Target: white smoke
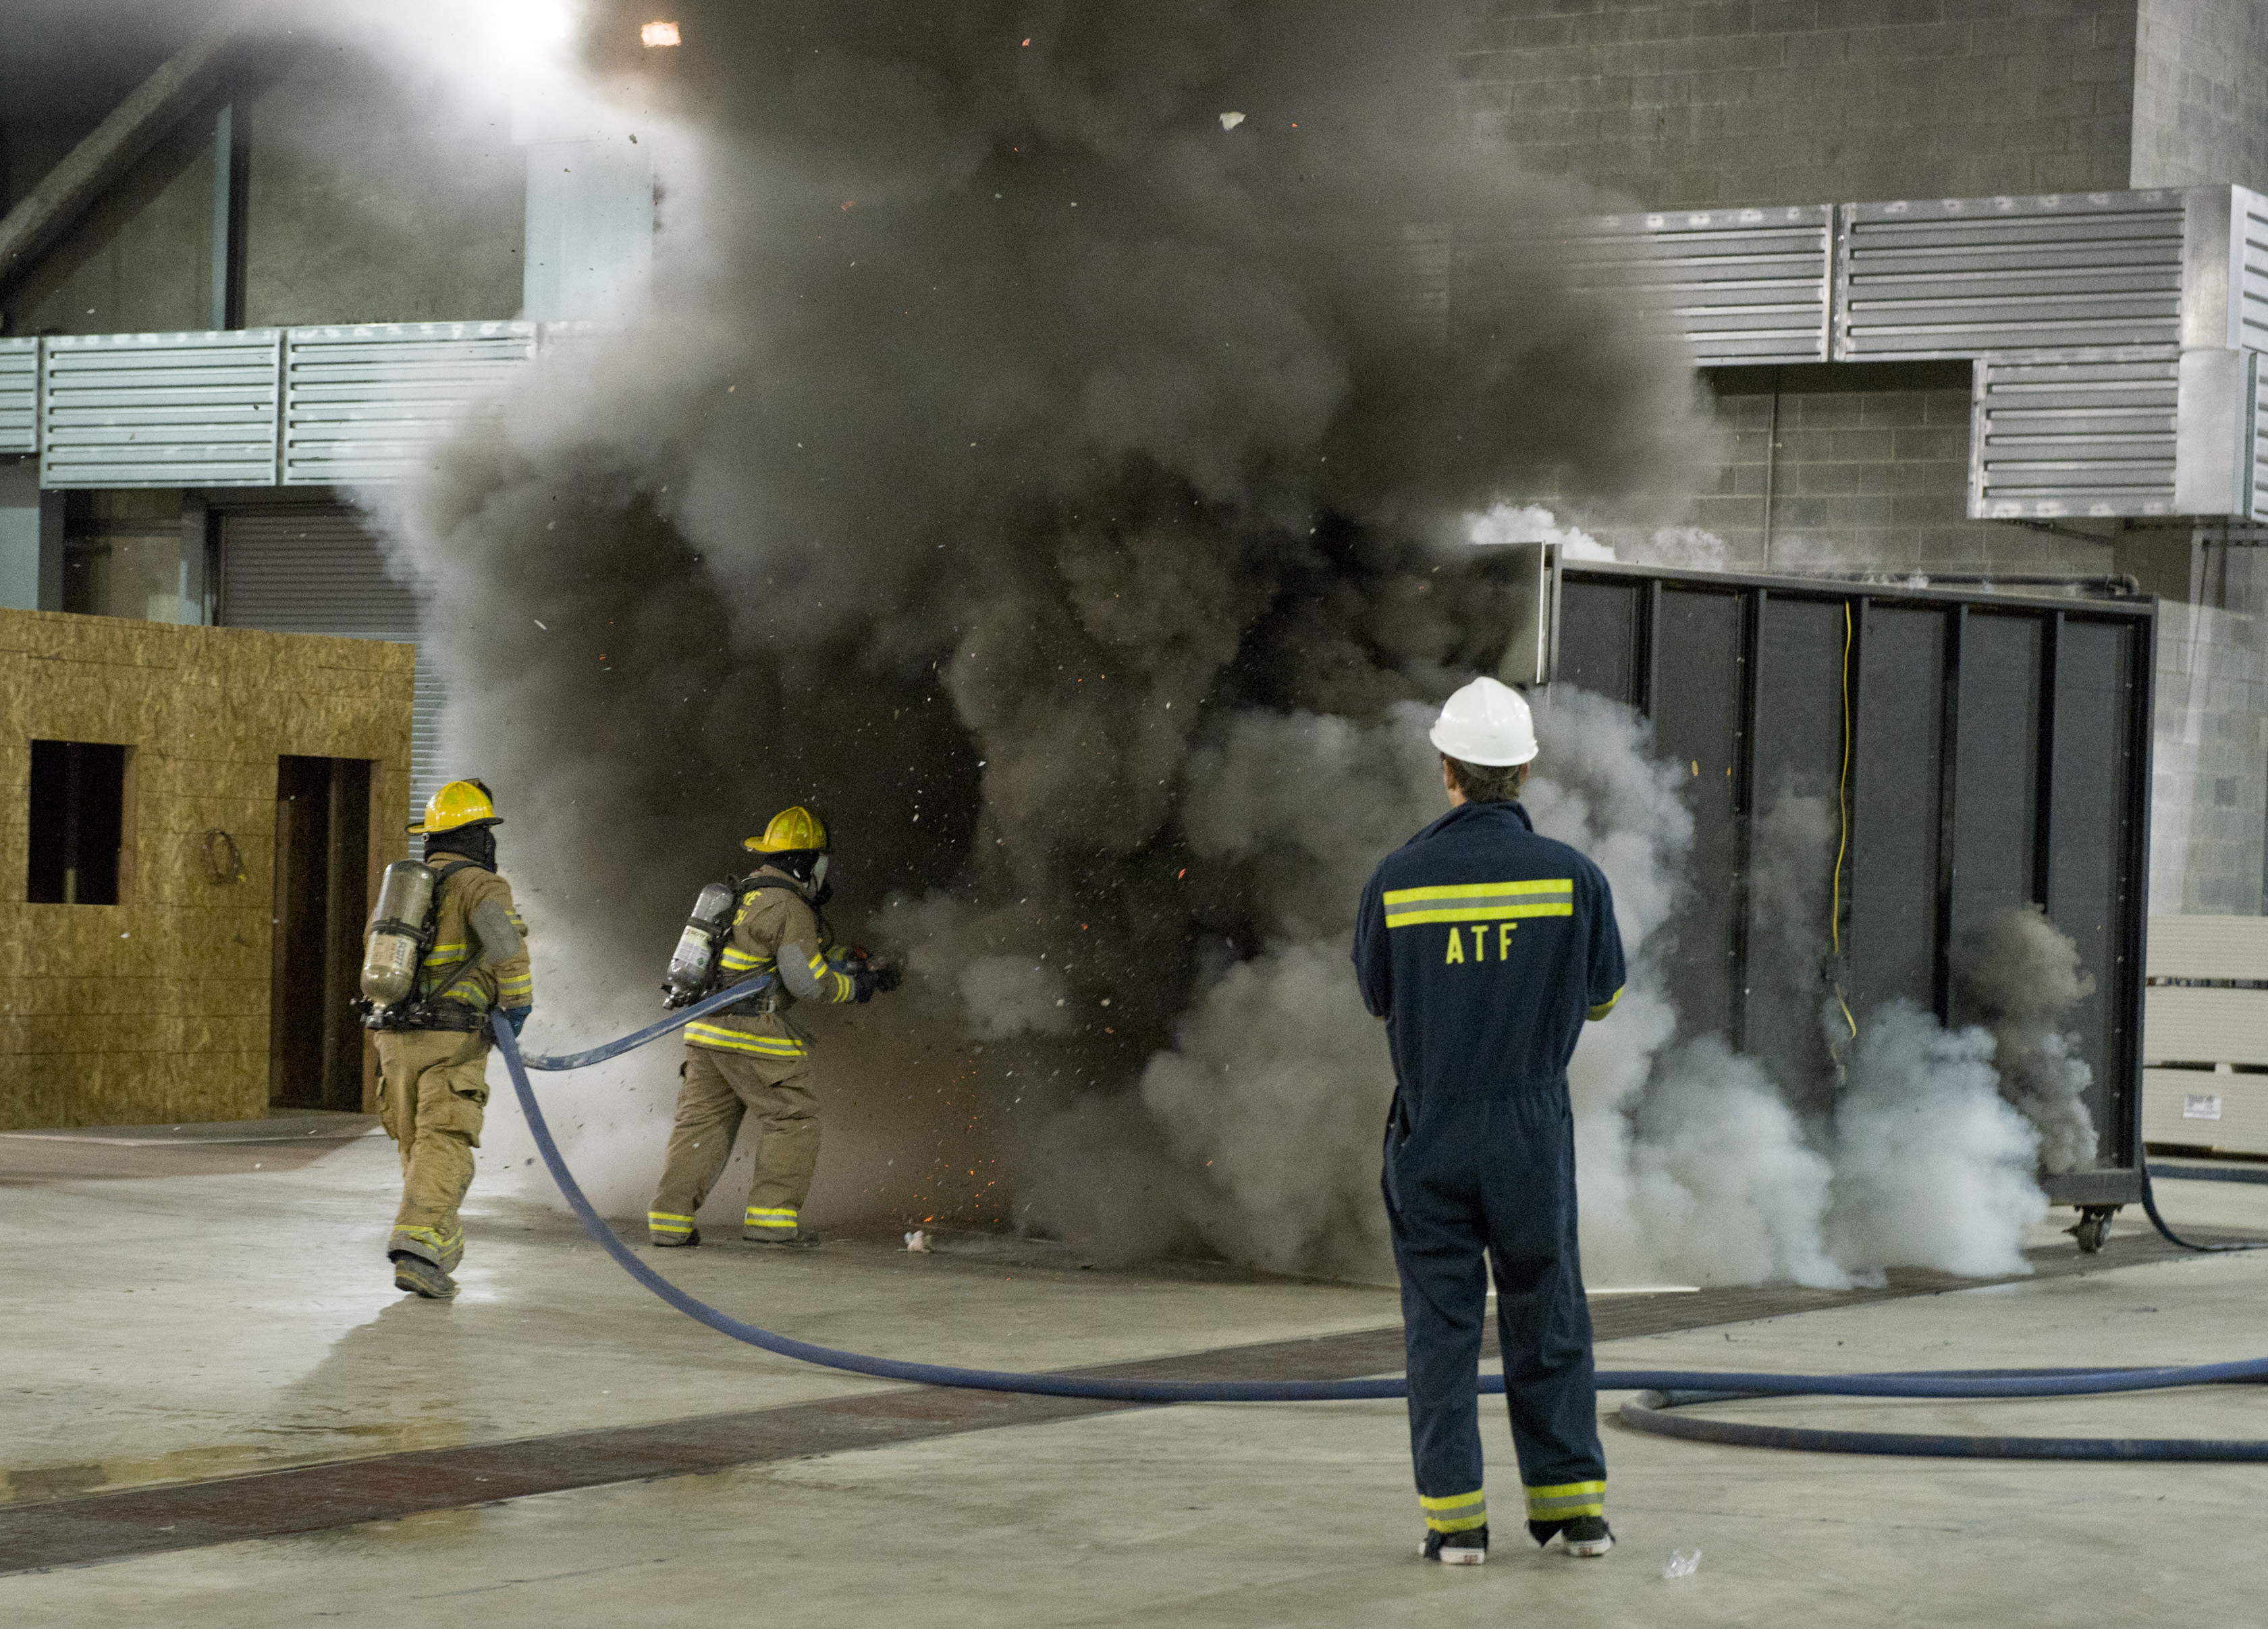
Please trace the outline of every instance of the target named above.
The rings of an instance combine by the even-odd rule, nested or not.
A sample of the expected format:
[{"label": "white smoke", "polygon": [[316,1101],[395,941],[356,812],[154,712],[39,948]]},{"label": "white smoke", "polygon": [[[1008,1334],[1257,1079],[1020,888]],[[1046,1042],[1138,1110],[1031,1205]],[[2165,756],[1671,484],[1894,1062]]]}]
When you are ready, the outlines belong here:
[{"label": "white smoke", "polygon": [[1483,545],[1540,542],[1557,545],[1564,560],[1615,561],[1615,550],[1577,526],[1559,527],[1553,512],[1534,504],[1517,505],[1509,503],[1497,505],[1485,513],[1468,518],[1469,542]]},{"label": "white smoke", "polygon": [[1617,541],[1606,542],[1572,519],[1564,523],[1554,511],[1539,505],[1505,502],[1463,519],[1466,540],[1479,545],[1537,542],[1557,545],[1563,561],[1630,562],[1699,571],[1723,571],[1733,566],[1729,545],[1719,535],[1697,526],[1676,525],[1639,528],[1603,526]]},{"label": "white smoke", "polygon": [[1837,1108],[1834,1199],[1827,1235],[1838,1260],[1853,1272],[1870,1273],[1892,1265],[1923,1265],[1973,1277],[2027,1272],[2018,1242],[2023,1230],[2043,1216],[2046,1204],[2033,1179],[2038,1136],[1999,1096],[1991,1034],[1974,1027],[1948,1032],[1929,1014],[1904,1002],[1890,1002],[1864,1026],[1854,1051],[1850,1089]]},{"label": "white smoke", "polygon": [[[1678,908],[1691,888],[1692,822],[1675,765],[1653,761],[1646,721],[1630,709],[1563,686],[1538,699],[1540,754],[1523,800],[1540,832],[1578,847],[1602,868],[1614,891],[1631,976],[1616,1011],[1587,1028],[1571,1067],[1586,1269],[1594,1283],[1785,1281],[1837,1287],[1902,1264],[1977,1275],[2022,1272],[2021,1232],[2045,1212],[2033,1174],[2039,1137],[2001,1098],[1992,1033],[1947,1029],[1910,1005],[1888,1003],[1864,1024],[1840,1097],[1822,1080],[1783,1081],[1712,1034],[1683,1039],[1668,984]],[[1269,857],[1280,940],[1219,977],[1143,1078],[1143,1101],[1153,1119],[1118,1128],[1131,1141],[1161,1136],[1195,1179],[1178,1198],[1196,1234],[1229,1257],[1275,1270],[1380,1276],[1388,1264],[1376,1188],[1379,1144],[1392,1081],[1380,1028],[1361,1014],[1346,963],[1346,915],[1375,857],[1441,811],[1437,759],[1423,740],[1424,710],[1410,706],[1367,731],[1338,718],[1253,715],[1231,719],[1202,749],[1190,828],[1215,854]],[[1787,795],[1773,826],[1783,865],[1757,890],[1785,967],[1816,969],[1825,923],[1816,881],[1833,817],[1819,799]],[[2045,1041],[2073,984],[2027,984],[2036,1055],[2061,1056]],[[1771,996],[1815,1010],[1819,990],[1791,972]],[[2037,917],[2023,932],[2069,944]]]}]

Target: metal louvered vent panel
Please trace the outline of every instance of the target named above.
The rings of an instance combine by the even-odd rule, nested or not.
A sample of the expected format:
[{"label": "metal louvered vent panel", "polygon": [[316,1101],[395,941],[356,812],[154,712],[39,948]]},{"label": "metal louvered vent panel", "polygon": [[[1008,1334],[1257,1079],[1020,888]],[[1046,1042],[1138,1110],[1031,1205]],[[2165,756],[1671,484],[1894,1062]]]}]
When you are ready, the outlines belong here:
[{"label": "metal louvered vent panel", "polygon": [[39,342],[35,339],[0,339],[0,454],[23,454],[37,451],[37,399]]},{"label": "metal louvered vent panel", "polygon": [[1827,360],[1833,219],[1831,205],[1602,217],[1582,223],[1566,240],[1576,284],[1626,294],[1651,326],[1675,332],[1691,344],[1701,365]]},{"label": "metal louvered vent panel", "polygon": [[2180,345],[2184,217],[2182,194],[2157,191],[1844,205],[1838,260],[1834,357],[1839,360],[1956,357],[2014,350]]},{"label": "metal louvered vent panel", "polygon": [[2011,362],[1990,357],[1978,362],[1973,412],[1970,514],[1986,519],[2162,515],[2173,512],[2176,469],[2176,412],[2179,382],[2179,361],[2169,358]]},{"label": "metal louvered vent panel", "polygon": [[224,512],[220,523],[220,623],[232,627],[418,644],[412,731],[411,806],[418,808],[446,777],[440,770],[440,722],[446,695],[438,666],[420,642],[420,599],[415,587],[389,574],[380,546],[350,509],[323,506]]},{"label": "metal louvered vent panel", "polygon": [[41,484],[48,488],[270,484],[275,482],[280,329],[226,332],[50,337],[44,342],[40,390]]},{"label": "metal louvered vent panel", "polygon": [[285,336],[283,481],[286,484],[339,484],[399,480],[420,473],[430,464],[434,449],[481,400],[495,392],[536,352],[538,328],[530,322],[485,322],[377,325],[295,328]]},{"label": "metal louvered vent panel", "polygon": [[2250,426],[2250,505],[2247,517],[2255,520],[2268,520],[2268,366],[2264,366],[2261,352],[2248,354],[2250,394],[2251,402]]},{"label": "metal louvered vent panel", "polygon": [[2268,198],[2242,188],[2232,188],[2233,202],[2231,227],[2236,240],[2232,245],[2236,285],[2235,291],[2236,344],[2257,350],[2268,350]]}]

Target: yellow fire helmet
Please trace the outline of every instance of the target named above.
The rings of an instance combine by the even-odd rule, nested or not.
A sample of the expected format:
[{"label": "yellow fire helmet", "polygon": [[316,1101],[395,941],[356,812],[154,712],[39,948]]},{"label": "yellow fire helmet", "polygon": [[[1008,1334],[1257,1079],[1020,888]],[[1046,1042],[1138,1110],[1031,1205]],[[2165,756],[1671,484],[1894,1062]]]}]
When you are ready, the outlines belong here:
[{"label": "yellow fire helmet", "polygon": [[492,794],[483,782],[473,779],[451,781],[437,790],[428,801],[423,821],[409,828],[411,835],[431,835],[477,825],[496,825],[503,823],[495,813]]},{"label": "yellow fire helmet", "polygon": [[804,806],[793,806],[775,815],[761,836],[744,839],[744,848],[761,853],[775,853],[805,851],[826,851],[829,845],[826,827],[816,813]]}]

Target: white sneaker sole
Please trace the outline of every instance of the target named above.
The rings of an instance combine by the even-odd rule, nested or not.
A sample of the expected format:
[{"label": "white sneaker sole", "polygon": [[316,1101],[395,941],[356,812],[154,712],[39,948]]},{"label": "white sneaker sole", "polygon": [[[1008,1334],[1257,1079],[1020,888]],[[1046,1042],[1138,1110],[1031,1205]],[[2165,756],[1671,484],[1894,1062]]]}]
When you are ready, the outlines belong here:
[{"label": "white sneaker sole", "polygon": [[1486,1562],[1487,1551],[1464,1547],[1444,1547],[1437,1554],[1428,1555],[1425,1545],[1421,1543],[1419,1554],[1422,1559],[1436,1560],[1446,1566],[1480,1566]]},{"label": "white sneaker sole", "polygon": [[1576,1543],[1564,1541],[1569,1554],[1580,1558],[1594,1558],[1606,1554],[1614,1546],[1614,1540],[1610,1537],[1601,1540]]}]

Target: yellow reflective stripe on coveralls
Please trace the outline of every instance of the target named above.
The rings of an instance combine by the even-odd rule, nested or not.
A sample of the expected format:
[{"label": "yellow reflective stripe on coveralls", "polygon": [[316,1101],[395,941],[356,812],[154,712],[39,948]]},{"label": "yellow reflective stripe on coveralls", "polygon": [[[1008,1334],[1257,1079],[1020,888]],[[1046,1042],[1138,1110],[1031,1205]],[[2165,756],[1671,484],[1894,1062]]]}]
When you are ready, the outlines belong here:
[{"label": "yellow reflective stripe on coveralls", "polygon": [[808,1056],[808,1043],[796,1038],[729,1028],[698,1021],[688,1026],[685,1034],[689,1043],[776,1059],[794,1059]]},{"label": "yellow reflective stripe on coveralls", "polygon": [[1534,1521],[1565,1521],[1585,1516],[1603,1516],[1606,1482],[1600,1480],[1525,1488],[1528,1520]]},{"label": "yellow reflective stripe on coveralls", "polygon": [[648,1216],[650,1232],[656,1235],[688,1235],[693,1231],[695,1217],[650,1210]]},{"label": "yellow reflective stripe on coveralls", "polygon": [[1467,1531],[1485,1525],[1487,1521],[1484,1491],[1476,1491],[1469,1493],[1435,1498],[1419,1497],[1428,1529],[1447,1533]]},{"label": "yellow reflective stripe on coveralls", "polygon": [[720,955],[719,964],[725,972],[741,973],[762,970],[768,971],[773,968],[773,958],[739,949],[728,945]]},{"label": "yellow reflective stripe on coveralls", "polygon": [[745,1213],[744,1228],[762,1228],[783,1231],[792,1231],[798,1227],[799,1212],[796,1207],[765,1207],[749,1206]]},{"label": "yellow reflective stripe on coveralls", "polygon": [[1504,882],[1439,885],[1385,891],[1382,899],[1388,929],[1437,923],[1516,919],[1573,915],[1573,879],[1565,878]]},{"label": "yellow reflective stripe on coveralls", "polygon": [[1587,1018],[1592,1021],[1597,1021],[1609,1014],[1618,1002],[1623,991],[1619,987],[1606,1001],[1587,1009]]},{"label": "yellow reflective stripe on coveralls", "polygon": [[414,1242],[426,1244],[434,1250],[437,1261],[461,1252],[464,1240],[461,1227],[445,1231],[421,1226],[398,1226],[391,1232],[394,1242]]},{"label": "yellow reflective stripe on coveralls", "polygon": [[807,958],[808,969],[813,980],[821,986],[821,993],[818,999],[831,1003],[839,1004],[851,999],[855,994],[855,984],[849,975],[834,969],[822,955],[815,952]]}]

